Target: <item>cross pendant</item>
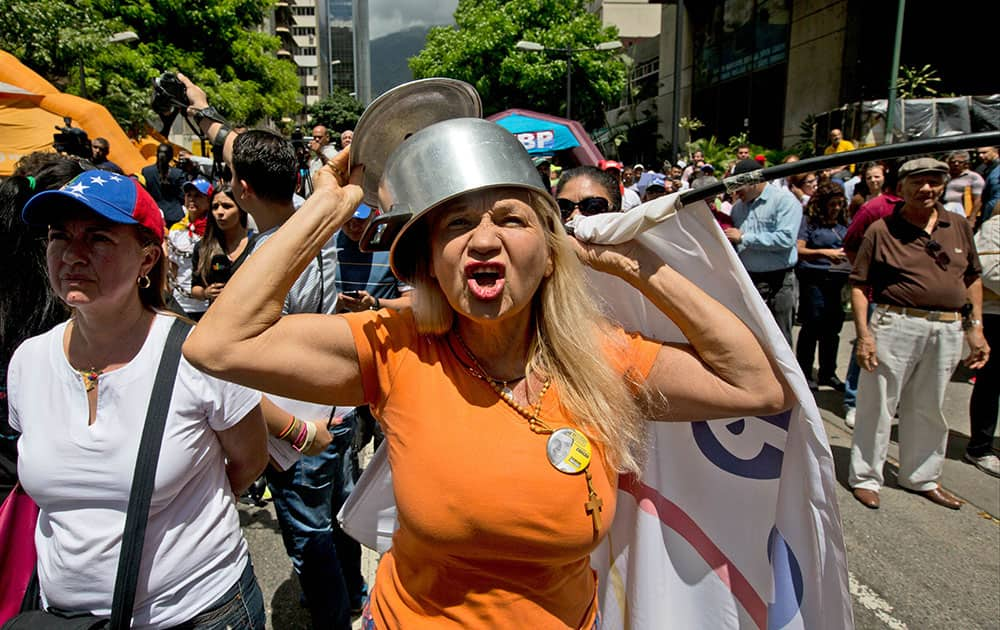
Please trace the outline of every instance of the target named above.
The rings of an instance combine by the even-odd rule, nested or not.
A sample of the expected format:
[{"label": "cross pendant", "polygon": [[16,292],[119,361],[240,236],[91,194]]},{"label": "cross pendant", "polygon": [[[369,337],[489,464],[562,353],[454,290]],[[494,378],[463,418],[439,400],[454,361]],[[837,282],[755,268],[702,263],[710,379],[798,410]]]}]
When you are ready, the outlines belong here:
[{"label": "cross pendant", "polygon": [[589,495],[589,499],[585,504],[585,508],[588,514],[592,516],[594,530],[596,534],[600,532],[601,524],[601,513],[603,502],[597,495],[596,493],[592,493]]},{"label": "cross pendant", "polygon": [[603,506],[603,502],[599,497],[593,487],[592,481],[592,477],[589,465],[585,469],[585,476],[588,492],[588,500],[585,504],[585,510],[592,518],[595,538],[600,534],[601,518],[600,514]]}]

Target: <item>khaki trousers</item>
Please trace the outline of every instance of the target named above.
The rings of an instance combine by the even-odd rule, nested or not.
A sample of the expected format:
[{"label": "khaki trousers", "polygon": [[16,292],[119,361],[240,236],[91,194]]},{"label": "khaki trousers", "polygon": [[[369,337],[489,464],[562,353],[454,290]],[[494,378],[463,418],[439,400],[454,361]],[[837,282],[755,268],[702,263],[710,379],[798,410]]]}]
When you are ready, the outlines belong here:
[{"label": "khaki trousers", "polygon": [[960,321],[941,322],[889,312],[880,307],[875,310],[869,324],[875,342],[879,366],[872,372],[861,370],[857,402],[857,417],[852,440],[849,480],[850,487],[877,491],[884,483],[883,468],[887,455],[893,417],[898,410],[900,463],[898,481],[900,486],[919,492],[936,488],[941,475],[948,435],[948,426],[942,410],[946,387],[961,357],[964,336]]}]

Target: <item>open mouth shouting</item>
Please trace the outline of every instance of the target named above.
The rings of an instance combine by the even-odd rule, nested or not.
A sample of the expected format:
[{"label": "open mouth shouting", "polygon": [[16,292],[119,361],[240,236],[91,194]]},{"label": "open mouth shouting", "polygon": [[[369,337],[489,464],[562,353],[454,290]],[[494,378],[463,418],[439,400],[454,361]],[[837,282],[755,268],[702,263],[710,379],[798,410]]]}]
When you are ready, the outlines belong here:
[{"label": "open mouth shouting", "polygon": [[505,284],[505,265],[497,262],[481,262],[473,261],[466,264],[464,270],[468,288],[477,299],[484,300],[493,300],[500,296]]}]

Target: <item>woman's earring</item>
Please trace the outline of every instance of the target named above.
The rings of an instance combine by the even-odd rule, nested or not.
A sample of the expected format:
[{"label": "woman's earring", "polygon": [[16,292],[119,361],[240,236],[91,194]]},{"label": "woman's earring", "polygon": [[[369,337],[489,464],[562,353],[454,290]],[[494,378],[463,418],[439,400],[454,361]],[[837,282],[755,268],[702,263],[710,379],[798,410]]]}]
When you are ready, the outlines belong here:
[{"label": "woman's earring", "polygon": [[140,289],[146,289],[151,286],[151,282],[148,275],[141,275],[137,280],[137,284]]}]

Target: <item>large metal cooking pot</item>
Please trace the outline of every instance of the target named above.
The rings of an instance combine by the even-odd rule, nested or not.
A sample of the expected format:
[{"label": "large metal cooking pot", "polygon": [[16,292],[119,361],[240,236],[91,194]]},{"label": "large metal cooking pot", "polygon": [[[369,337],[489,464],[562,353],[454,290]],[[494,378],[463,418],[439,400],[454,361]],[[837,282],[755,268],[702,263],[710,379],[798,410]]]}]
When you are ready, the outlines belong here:
[{"label": "large metal cooking pot", "polygon": [[415,258],[426,245],[414,233],[414,226],[425,219],[432,210],[463,194],[498,187],[512,187],[535,191],[548,200],[551,196],[543,186],[541,178],[526,150],[515,136],[495,123],[476,118],[460,118],[436,123],[419,131],[401,143],[389,157],[378,187],[379,206],[389,212],[376,218],[367,229],[361,245],[370,249],[390,249],[390,264],[397,277],[405,281],[412,280]]},{"label": "large metal cooking pot", "polygon": [[364,202],[371,206],[379,207],[377,192],[379,183],[389,156],[402,142],[418,131],[440,121],[465,117],[481,118],[482,114],[481,99],[473,86],[460,80],[436,77],[412,81],[393,88],[379,97],[366,108],[355,127],[354,140],[350,148],[350,164],[352,168],[359,165],[364,166]]}]

